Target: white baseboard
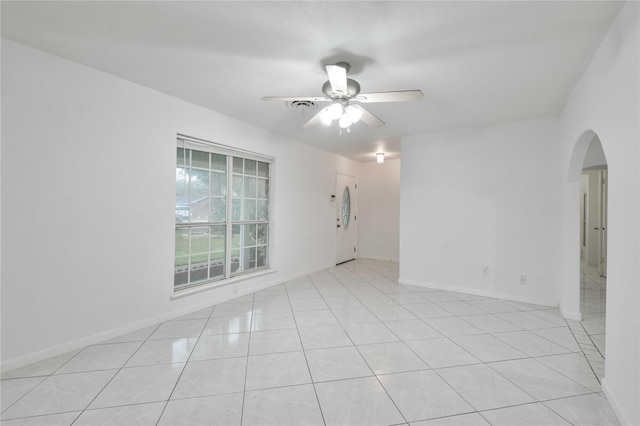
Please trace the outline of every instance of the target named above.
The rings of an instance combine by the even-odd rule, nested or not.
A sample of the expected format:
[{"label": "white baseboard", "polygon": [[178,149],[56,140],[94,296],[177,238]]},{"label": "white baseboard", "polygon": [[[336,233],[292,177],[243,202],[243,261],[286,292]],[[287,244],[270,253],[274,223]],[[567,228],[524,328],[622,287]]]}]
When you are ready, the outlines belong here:
[{"label": "white baseboard", "polygon": [[582,316],[581,312],[570,311],[566,310],[561,306],[559,306],[560,311],[562,315],[565,319],[578,321],[582,321]]},{"label": "white baseboard", "polygon": [[400,259],[396,258],[382,257],[377,256],[363,255],[358,255],[358,259],[378,260],[380,261],[393,262],[398,263]]},{"label": "white baseboard", "polygon": [[601,388],[613,410],[618,419],[622,425],[631,425],[633,424],[620,407],[619,403],[611,391],[609,387],[605,377],[603,377],[601,381]]},{"label": "white baseboard", "polygon": [[[317,272],[334,267],[334,263],[314,268],[306,272],[277,278],[273,277],[268,281],[244,287],[238,294],[231,295],[227,294],[203,301],[178,310],[170,311],[166,313],[111,329],[78,339],[69,341],[11,359],[1,361],[0,372],[5,373],[41,361],[92,345],[101,343],[110,339],[148,327],[195,312],[213,305],[219,304],[261,290]],[[200,298],[195,293],[194,298]]]},{"label": "white baseboard", "polygon": [[429,282],[422,282],[404,279],[400,277],[399,282],[400,284],[411,285],[428,288],[469,294],[518,302],[558,308],[558,302],[554,300],[548,299],[516,295],[492,291],[452,285]]}]

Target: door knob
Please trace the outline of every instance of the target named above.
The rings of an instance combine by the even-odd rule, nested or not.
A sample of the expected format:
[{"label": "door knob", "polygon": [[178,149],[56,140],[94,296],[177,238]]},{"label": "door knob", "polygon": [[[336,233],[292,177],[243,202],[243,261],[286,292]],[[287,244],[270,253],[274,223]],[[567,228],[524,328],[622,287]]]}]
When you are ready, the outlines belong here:
[{"label": "door knob", "polygon": [[337,224],[337,228],[340,228],[342,226],[339,224]]}]

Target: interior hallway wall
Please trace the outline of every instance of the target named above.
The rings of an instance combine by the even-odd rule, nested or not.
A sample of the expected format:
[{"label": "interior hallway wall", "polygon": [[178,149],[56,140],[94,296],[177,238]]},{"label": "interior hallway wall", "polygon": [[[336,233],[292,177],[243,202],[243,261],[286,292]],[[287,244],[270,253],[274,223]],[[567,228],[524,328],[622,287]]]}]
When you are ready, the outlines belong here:
[{"label": "interior hallway wall", "polygon": [[601,142],[608,166],[608,200],[606,344],[607,352],[603,389],[623,424],[640,424],[640,318],[639,310],[640,300],[640,118],[640,2],[627,2],[598,48],[584,74],[575,87],[562,113],[563,190],[562,279],[561,306],[567,311],[579,311],[579,211],[580,174],[590,141],[595,134]]},{"label": "interior hallway wall", "polygon": [[[2,43],[2,307],[2,370],[13,368],[133,330],[335,264],[335,211],[328,200],[334,192],[336,171],[357,175],[359,163],[310,147],[116,77],[4,39]],[[176,133],[181,133],[275,157],[271,239],[273,243],[272,266],[278,272],[238,282],[238,295],[227,286],[172,300],[173,281]]]},{"label": "interior hallway wall", "polygon": [[358,188],[358,201],[359,205],[358,224],[358,257],[377,259],[397,262],[399,258],[399,228],[400,206],[400,176],[401,162],[399,158],[392,160],[386,160],[382,165],[375,162],[364,163],[360,164],[360,174]]},{"label": "interior hallway wall", "polygon": [[[559,192],[556,184],[561,177],[558,146],[559,124],[557,119],[548,118],[424,135],[405,138],[402,143],[402,173],[400,235],[400,278],[403,283],[429,286],[548,305],[557,305],[554,287],[559,284],[559,252],[555,241],[560,230]],[[521,284],[521,276],[526,277],[526,284]]]}]

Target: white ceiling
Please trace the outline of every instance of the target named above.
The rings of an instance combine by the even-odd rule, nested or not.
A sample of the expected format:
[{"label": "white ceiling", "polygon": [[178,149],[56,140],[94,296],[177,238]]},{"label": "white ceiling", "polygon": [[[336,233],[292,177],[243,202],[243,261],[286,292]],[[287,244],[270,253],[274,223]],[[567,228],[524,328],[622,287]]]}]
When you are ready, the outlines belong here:
[{"label": "white ceiling", "polygon": [[[227,115],[359,161],[373,161],[378,150],[387,151],[387,158],[398,157],[402,136],[559,114],[568,96],[623,3],[610,1],[456,2],[340,1],[256,2],[234,1],[122,1],[20,2],[2,1],[1,10],[3,36],[146,86]],[[339,136],[337,126],[302,129],[313,112],[302,113],[288,109],[284,103],[263,102],[260,97],[270,95],[321,96],[321,86],[327,78],[323,65],[342,61],[352,63],[350,75],[362,85],[362,92],[419,89],[424,93],[423,101],[365,105],[387,123],[381,129],[372,129],[361,123],[354,124],[352,133]]]}]

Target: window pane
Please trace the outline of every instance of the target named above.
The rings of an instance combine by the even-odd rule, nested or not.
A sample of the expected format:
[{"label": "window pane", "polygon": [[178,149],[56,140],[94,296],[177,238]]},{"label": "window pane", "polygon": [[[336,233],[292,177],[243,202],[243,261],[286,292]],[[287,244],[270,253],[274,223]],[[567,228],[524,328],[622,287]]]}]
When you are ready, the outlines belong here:
[{"label": "window pane", "polygon": [[243,231],[244,235],[243,239],[245,248],[247,246],[252,246],[256,244],[256,225],[254,224],[252,225],[243,225]]},{"label": "window pane", "polygon": [[245,200],[244,203],[243,220],[248,221],[256,220],[256,201],[254,200]]},{"label": "window pane", "polygon": [[[186,265],[188,263],[189,247],[189,228],[176,228],[175,233],[175,254],[176,258],[182,258],[187,257]],[[178,261],[176,260],[176,266]]]},{"label": "window pane", "polygon": [[261,179],[257,179],[256,181],[257,189],[257,198],[261,198],[264,199],[268,198],[268,180]]},{"label": "window pane", "polygon": [[256,174],[257,162],[253,160],[251,160],[245,159],[245,164],[244,171],[246,175],[255,176]]},{"label": "window pane", "polygon": [[194,282],[201,281],[208,279],[208,274],[209,270],[208,265],[208,252],[203,254],[193,255],[191,257],[190,278],[190,282]]},{"label": "window pane", "polygon": [[204,195],[209,195],[209,172],[207,171],[192,169],[190,179],[190,191],[191,195],[197,194]]},{"label": "window pane", "polygon": [[267,220],[268,218],[268,209],[267,202],[264,200],[258,200],[257,203],[257,220]]},{"label": "window pane", "polygon": [[239,256],[240,251],[238,250],[232,250],[231,255],[231,273],[234,273],[238,271],[240,267],[240,259],[239,261],[240,255]]},{"label": "window pane", "polygon": [[209,251],[209,227],[197,227],[191,228],[191,237],[190,242],[192,261],[192,265],[194,262],[194,255],[203,253],[206,255]]},{"label": "window pane", "polygon": [[263,267],[267,265],[267,248],[266,246],[262,246],[257,248],[257,254],[256,267]]},{"label": "window pane", "polygon": [[186,185],[188,173],[187,169],[180,167],[176,167],[176,194],[182,195],[187,193],[186,189],[187,189]]},{"label": "window pane", "polygon": [[212,198],[210,203],[211,207],[211,222],[224,222],[226,217],[226,198]]},{"label": "window pane", "polygon": [[241,158],[234,157],[233,160],[233,173],[237,173],[242,174],[243,172],[243,159]]},{"label": "window pane", "polygon": [[227,157],[225,155],[217,154],[213,154],[212,152],[211,157],[211,169],[226,172],[227,161]]},{"label": "window pane", "polygon": [[197,198],[191,197],[190,210],[190,222],[208,222],[209,220],[210,209],[209,206],[209,197],[197,196],[195,197]]},{"label": "window pane", "polygon": [[268,178],[269,176],[269,164],[267,163],[262,162],[258,162],[258,176]]},{"label": "window pane", "polygon": [[191,161],[191,166],[200,168],[209,169],[209,153],[207,152],[198,151],[192,150],[191,153],[192,156]]},{"label": "window pane", "polygon": [[232,249],[236,249],[240,247],[240,243],[241,225],[232,225]]},{"label": "window pane", "polygon": [[256,180],[255,178],[245,177],[244,182],[244,197],[249,198],[256,198]]},{"label": "window pane", "polygon": [[255,246],[250,248],[244,249],[243,256],[242,267],[243,271],[249,270],[250,269],[254,269],[256,264],[256,250]]},{"label": "window pane", "polygon": [[268,240],[267,237],[267,231],[268,225],[266,224],[257,224],[257,229],[256,244],[261,245],[266,245]]},{"label": "window pane", "polygon": [[211,226],[210,231],[209,246],[211,251],[210,254],[209,277],[210,279],[224,276],[225,258],[226,234],[226,226]]},{"label": "window pane", "polygon": [[233,196],[236,197],[241,197],[243,192],[243,176],[233,175],[233,181],[232,188]]},{"label": "window pane", "polygon": [[226,188],[227,184],[226,179],[226,174],[219,172],[213,172],[210,174],[211,178],[211,186],[210,184],[211,195],[216,196],[226,196]]},{"label": "window pane", "polygon": [[233,198],[232,203],[232,220],[235,221],[240,221],[242,217],[241,212],[242,214],[241,201],[243,201],[239,198]]}]

